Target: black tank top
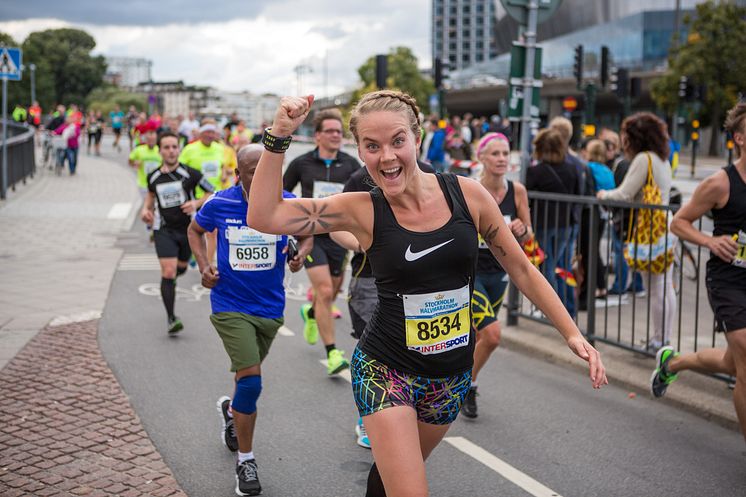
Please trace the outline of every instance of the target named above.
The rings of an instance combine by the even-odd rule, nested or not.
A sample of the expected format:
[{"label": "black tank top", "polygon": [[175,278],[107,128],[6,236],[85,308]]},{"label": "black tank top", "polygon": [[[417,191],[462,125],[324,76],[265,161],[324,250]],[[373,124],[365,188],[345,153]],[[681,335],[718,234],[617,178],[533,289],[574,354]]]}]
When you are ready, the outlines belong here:
[{"label": "black tank top", "polygon": [[[490,273],[505,272],[504,269],[496,259],[480,236],[479,241],[479,252],[477,264],[477,273]],[[505,195],[499,205],[500,210],[505,219],[507,225],[517,217],[517,212],[515,200],[515,189],[512,181],[506,180],[507,186],[507,190]]]},{"label": "black tank top", "polygon": [[712,209],[714,223],[713,236],[725,235],[730,236],[737,235],[739,247],[737,258],[732,265],[727,263],[715,255],[711,255],[707,265],[707,283],[716,286],[734,286],[742,288],[746,285],[746,185],[734,165],[729,165],[725,169],[730,185],[729,200],[722,209]]},{"label": "black tank top", "polygon": [[394,369],[411,374],[433,378],[443,378],[470,370],[473,362],[474,336],[471,325],[469,305],[473,288],[474,272],[478,249],[477,232],[456,176],[438,174],[437,178],[451,211],[451,219],[443,226],[431,232],[412,232],[399,225],[390,206],[379,188],[371,191],[374,213],[373,243],[367,252],[376,282],[378,297],[378,304],[358,345],[363,352]]}]

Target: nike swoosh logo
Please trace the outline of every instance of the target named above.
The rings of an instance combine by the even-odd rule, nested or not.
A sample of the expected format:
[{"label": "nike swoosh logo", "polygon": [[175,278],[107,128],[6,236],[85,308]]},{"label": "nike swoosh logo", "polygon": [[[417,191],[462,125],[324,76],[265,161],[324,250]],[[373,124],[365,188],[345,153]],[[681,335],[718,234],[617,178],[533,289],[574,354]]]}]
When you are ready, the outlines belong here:
[{"label": "nike swoosh logo", "polygon": [[405,255],[405,259],[410,262],[415,261],[444,246],[453,241],[452,239],[424,250],[417,252],[411,252],[411,243],[407,248]]}]

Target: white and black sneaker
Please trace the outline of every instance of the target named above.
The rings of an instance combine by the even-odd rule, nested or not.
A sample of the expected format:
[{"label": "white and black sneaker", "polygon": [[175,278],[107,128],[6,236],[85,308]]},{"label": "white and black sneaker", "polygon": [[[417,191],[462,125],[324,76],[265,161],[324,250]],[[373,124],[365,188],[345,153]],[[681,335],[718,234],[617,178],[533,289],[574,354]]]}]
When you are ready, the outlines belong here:
[{"label": "white and black sneaker", "polygon": [[236,494],[240,496],[255,496],[261,494],[261,487],[257,473],[257,465],[255,459],[251,459],[237,464],[236,468],[236,480],[237,482],[235,490]]},{"label": "white and black sneaker", "polygon": [[235,452],[238,450],[238,442],[233,419],[229,414],[229,409],[231,400],[228,396],[224,396],[218,399],[216,407],[221,415],[221,419],[223,423],[221,434],[221,438],[223,443],[230,451]]}]

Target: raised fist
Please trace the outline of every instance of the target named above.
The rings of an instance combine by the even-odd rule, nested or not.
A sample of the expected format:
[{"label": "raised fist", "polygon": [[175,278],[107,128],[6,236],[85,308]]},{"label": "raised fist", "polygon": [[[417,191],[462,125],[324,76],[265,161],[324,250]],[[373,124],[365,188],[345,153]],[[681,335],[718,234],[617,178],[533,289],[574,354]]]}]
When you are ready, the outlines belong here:
[{"label": "raised fist", "polygon": [[271,132],[273,136],[284,137],[290,136],[302,123],[306,118],[309,112],[314,99],[314,95],[309,95],[304,97],[283,97],[277,110],[274,119]]}]

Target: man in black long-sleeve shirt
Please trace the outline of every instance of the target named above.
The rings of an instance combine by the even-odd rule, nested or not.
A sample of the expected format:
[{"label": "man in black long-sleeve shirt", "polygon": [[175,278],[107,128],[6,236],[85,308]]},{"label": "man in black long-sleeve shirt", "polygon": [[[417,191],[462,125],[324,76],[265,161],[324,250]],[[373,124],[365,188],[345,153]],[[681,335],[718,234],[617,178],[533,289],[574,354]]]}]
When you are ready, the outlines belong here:
[{"label": "man in black long-sleeve shirt", "polygon": [[[302,198],[322,198],[342,192],[345,184],[350,177],[361,166],[356,159],[340,150],[342,145],[343,127],[341,115],[337,109],[320,111],[314,119],[315,137],[317,148],[294,159],[289,165],[283,177],[283,188],[287,191],[292,191],[300,182]],[[332,312],[332,304],[342,286],[347,251],[332,241],[328,234],[314,235],[314,248],[307,258],[304,265],[313,289],[313,305],[303,305],[301,311],[304,321],[304,336],[309,344],[316,344],[319,333],[327,351],[327,371],[329,375],[336,374],[350,366],[342,351],[335,347],[335,333]]]}]

